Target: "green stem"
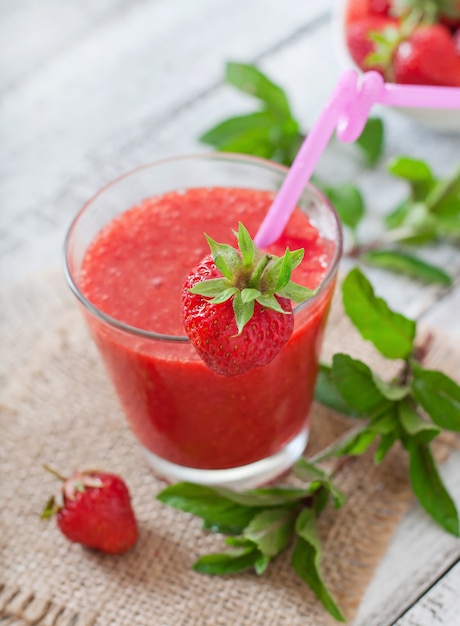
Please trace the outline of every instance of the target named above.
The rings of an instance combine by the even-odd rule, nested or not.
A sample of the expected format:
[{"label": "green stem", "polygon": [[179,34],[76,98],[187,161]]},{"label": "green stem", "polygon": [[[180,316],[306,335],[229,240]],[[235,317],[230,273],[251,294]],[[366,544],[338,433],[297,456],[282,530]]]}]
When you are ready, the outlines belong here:
[{"label": "green stem", "polygon": [[436,212],[439,206],[447,196],[460,192],[460,167],[459,165],[452,175],[439,183],[428,195],[425,202],[426,207],[429,212]]},{"label": "green stem", "polygon": [[44,469],[53,475],[61,481],[64,482],[68,479],[67,478],[63,476],[58,472],[49,466],[45,464],[43,466]]},{"label": "green stem", "polygon": [[378,249],[397,243],[414,235],[414,230],[411,228],[403,227],[393,229],[384,233],[378,238],[370,242],[363,244],[355,244],[349,251],[345,253],[345,256],[349,258],[357,258],[363,254]]}]

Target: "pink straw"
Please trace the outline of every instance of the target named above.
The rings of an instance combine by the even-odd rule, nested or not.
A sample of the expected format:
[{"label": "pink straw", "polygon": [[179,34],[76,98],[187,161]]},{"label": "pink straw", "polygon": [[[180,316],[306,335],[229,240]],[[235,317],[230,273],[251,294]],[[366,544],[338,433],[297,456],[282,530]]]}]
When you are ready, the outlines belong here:
[{"label": "pink straw", "polygon": [[365,73],[359,86],[358,75],[355,70],[346,70],[340,77],[336,87],[302,145],[274,201],[262,223],[255,238],[256,246],[263,248],[276,241],[283,231],[299,199],[334,131],[341,142],[353,142],[361,135],[373,105],[377,103],[394,106],[451,109],[460,109],[460,88],[386,84],[379,73],[372,71]]}]

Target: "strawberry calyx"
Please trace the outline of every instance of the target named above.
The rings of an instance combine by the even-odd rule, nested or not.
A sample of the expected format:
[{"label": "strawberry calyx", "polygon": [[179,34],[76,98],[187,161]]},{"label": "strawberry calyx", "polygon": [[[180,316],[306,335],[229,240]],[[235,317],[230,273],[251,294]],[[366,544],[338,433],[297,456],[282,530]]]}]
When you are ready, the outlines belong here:
[{"label": "strawberry calyx", "polygon": [[266,308],[285,314],[291,314],[282,308],[276,296],[289,299],[297,304],[316,295],[317,290],[312,290],[291,281],[291,273],[302,261],[305,250],[299,249],[291,252],[288,247],[282,257],[259,251],[244,225],[240,221],[238,231],[234,233],[237,239],[238,249],[226,244],[220,244],[205,234],[217,269],[221,272],[223,278],[213,278],[201,281],[190,289],[190,293],[203,296],[212,304],[221,304],[233,298],[233,308],[239,336],[254,313],[255,302]]},{"label": "strawberry calyx", "polygon": [[441,17],[460,18],[460,4],[458,0],[393,0],[391,13],[397,16],[403,16],[413,11],[416,11],[423,15],[424,19],[434,23],[438,21]]},{"label": "strawberry calyx", "polygon": [[368,39],[374,43],[374,50],[365,57],[364,62],[368,67],[377,66],[382,69],[384,77],[387,82],[395,82],[393,67],[393,59],[400,45],[409,38],[416,28],[423,24],[430,24],[431,20],[426,19],[423,12],[414,11],[407,14],[397,23],[389,24],[379,31],[370,31],[368,34]]},{"label": "strawberry calyx", "polygon": [[47,502],[41,515],[41,519],[47,519],[58,513],[64,506],[66,500],[75,500],[78,492],[83,493],[88,488],[101,488],[104,486],[102,480],[96,476],[97,470],[78,470],[69,478],[62,475],[53,468],[47,465],[43,465],[44,469],[54,475],[62,484],[55,495],[51,496]]}]

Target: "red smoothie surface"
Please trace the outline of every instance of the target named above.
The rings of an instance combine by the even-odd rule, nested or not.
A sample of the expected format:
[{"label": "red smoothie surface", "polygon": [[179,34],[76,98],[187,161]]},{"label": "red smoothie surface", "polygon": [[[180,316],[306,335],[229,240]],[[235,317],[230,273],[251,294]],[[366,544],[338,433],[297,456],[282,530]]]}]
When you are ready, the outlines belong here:
[{"label": "red smoothie surface", "polygon": [[[87,313],[87,319],[132,429],[142,444],[153,453],[178,465],[207,469],[223,469],[247,464],[276,453],[306,427],[316,375],[324,325],[333,289],[333,280],[328,288],[306,306],[300,304],[295,313],[295,326],[293,334],[278,356],[267,366],[230,378],[215,374],[201,360],[190,343],[147,339],[115,329]],[[204,232],[217,241],[237,244],[233,232],[241,220],[253,237],[275,197],[272,192],[231,188],[197,188],[150,198],[121,214],[100,231],[86,252],[80,276],[80,288],[85,297],[102,312],[130,326],[164,335],[185,336],[181,316],[181,291],[184,280],[191,268],[210,252]],[[286,249],[305,248],[304,259],[293,275],[293,280],[314,289],[327,272],[335,253],[335,243],[321,237],[304,213],[296,208],[281,238],[268,250],[280,256]]]}]

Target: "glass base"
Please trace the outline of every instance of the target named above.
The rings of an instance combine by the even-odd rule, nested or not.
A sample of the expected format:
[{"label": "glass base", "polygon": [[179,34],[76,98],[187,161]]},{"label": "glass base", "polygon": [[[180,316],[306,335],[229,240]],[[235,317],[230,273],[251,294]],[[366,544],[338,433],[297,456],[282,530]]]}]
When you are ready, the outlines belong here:
[{"label": "glass base", "polygon": [[269,457],[244,466],[220,470],[192,468],[178,465],[165,460],[142,447],[142,450],[154,472],[169,481],[174,482],[186,481],[208,486],[225,487],[237,490],[244,490],[259,487],[274,480],[288,470],[302,455],[306,447],[309,430],[307,426],[283,448],[273,455]]}]

